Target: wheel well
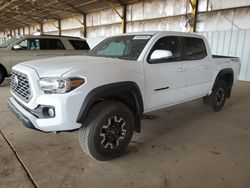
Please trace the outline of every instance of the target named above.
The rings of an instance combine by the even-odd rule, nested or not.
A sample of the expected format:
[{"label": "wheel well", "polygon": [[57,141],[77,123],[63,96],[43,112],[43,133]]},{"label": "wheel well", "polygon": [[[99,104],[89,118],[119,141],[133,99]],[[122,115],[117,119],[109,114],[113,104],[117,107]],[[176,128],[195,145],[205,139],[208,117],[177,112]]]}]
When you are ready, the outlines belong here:
[{"label": "wheel well", "polygon": [[231,88],[233,84],[233,79],[234,81],[233,74],[231,73],[226,73],[228,74],[223,74],[220,78],[220,80],[226,81],[225,82],[229,88]]},{"label": "wheel well", "polygon": [[0,66],[0,70],[1,68],[4,72],[4,73],[5,78],[8,74],[6,69],[1,63]]},{"label": "wheel well", "polygon": [[140,112],[136,105],[136,100],[132,93],[130,92],[125,92],[118,95],[114,95],[103,97],[99,99],[98,99],[97,103],[103,101],[109,100],[113,100],[118,101],[128,106],[132,112],[135,116],[135,130],[138,132],[140,132],[140,123],[142,112]]},{"label": "wheel well", "polygon": [[120,82],[122,83],[117,83],[105,85],[95,89],[90,92],[86,97],[81,108],[77,118],[77,122],[79,123],[83,123],[92,107],[99,102],[109,100],[115,100],[121,102],[126,105],[130,108],[135,117],[135,130],[136,132],[140,132],[140,123],[141,117],[143,113],[143,102],[139,87],[135,83],[131,82]]},{"label": "wheel well", "polygon": [[227,97],[229,98],[231,95],[231,91],[233,84],[234,78],[234,74],[232,69],[225,69],[221,71],[220,72],[217,77],[214,85],[215,87],[215,85],[219,80],[223,80],[227,85],[228,86]]}]

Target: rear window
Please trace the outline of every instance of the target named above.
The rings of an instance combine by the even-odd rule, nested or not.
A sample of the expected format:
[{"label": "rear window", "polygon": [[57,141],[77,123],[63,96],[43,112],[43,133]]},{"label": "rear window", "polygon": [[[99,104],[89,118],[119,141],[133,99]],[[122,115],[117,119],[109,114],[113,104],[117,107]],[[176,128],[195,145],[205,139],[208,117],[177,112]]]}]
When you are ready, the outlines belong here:
[{"label": "rear window", "polygon": [[187,37],[181,37],[183,38],[183,42],[185,51],[185,59],[188,60],[196,60],[205,58],[207,55],[206,47],[204,43],[203,39],[199,38]]},{"label": "rear window", "polygon": [[65,50],[65,48],[61,40],[59,39],[47,39],[43,38],[41,39],[40,40],[40,49],[43,50]]},{"label": "rear window", "polygon": [[86,41],[80,40],[69,40],[69,41],[75,50],[90,50],[90,48]]}]

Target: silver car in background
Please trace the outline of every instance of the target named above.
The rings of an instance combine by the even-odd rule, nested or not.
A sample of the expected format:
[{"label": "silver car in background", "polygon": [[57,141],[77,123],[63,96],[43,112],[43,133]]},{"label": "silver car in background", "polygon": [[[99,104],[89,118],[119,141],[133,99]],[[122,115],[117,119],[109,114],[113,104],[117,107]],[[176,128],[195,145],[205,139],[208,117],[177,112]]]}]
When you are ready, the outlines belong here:
[{"label": "silver car in background", "polygon": [[90,49],[90,48],[86,40],[76,37],[57,36],[49,35],[41,35],[37,36],[33,35],[27,35],[16,38],[12,38],[6,41],[0,45],[0,85],[4,81],[5,77],[9,76],[12,67],[17,64],[26,61],[44,58],[60,56],[81,55],[86,55]]}]

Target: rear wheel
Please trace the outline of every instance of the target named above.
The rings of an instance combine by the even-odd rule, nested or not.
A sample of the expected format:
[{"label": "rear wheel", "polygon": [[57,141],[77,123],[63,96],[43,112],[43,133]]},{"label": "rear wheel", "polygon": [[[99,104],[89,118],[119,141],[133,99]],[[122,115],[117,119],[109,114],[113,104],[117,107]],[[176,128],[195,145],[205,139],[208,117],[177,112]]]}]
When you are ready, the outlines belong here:
[{"label": "rear wheel", "polygon": [[5,78],[5,73],[3,69],[1,67],[0,70],[0,84],[2,84]]},{"label": "rear wheel", "polygon": [[125,104],[115,101],[107,101],[105,102],[101,102],[95,105],[90,112],[87,119],[80,129],[79,132],[79,138],[80,144],[82,148],[88,155],[97,160],[104,161],[111,160],[123,154],[126,150],[131,140],[134,131],[135,123],[133,114],[129,108]]},{"label": "rear wheel", "polygon": [[203,97],[203,103],[211,110],[217,112],[221,110],[224,105],[225,104],[228,90],[228,87],[226,83],[222,80],[221,80],[217,82],[217,83],[213,89],[212,93],[209,96]]}]

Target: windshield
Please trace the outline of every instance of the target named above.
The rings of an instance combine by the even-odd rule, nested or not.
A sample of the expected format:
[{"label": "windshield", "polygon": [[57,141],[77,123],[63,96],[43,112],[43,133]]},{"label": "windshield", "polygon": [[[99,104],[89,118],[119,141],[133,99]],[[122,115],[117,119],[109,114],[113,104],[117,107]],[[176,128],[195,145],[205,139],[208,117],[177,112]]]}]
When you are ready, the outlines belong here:
[{"label": "windshield", "polygon": [[5,41],[1,44],[0,43],[0,48],[6,48],[18,40],[18,38],[13,38],[15,37],[11,38]]},{"label": "windshield", "polygon": [[111,37],[106,39],[89,52],[89,55],[94,56],[95,56],[124,59],[129,60],[137,60],[141,53],[144,48],[152,36],[150,35],[124,35],[126,36],[121,36]]}]

